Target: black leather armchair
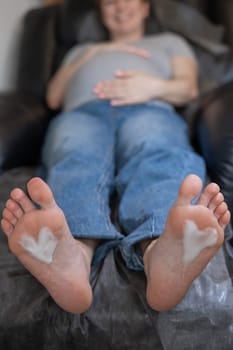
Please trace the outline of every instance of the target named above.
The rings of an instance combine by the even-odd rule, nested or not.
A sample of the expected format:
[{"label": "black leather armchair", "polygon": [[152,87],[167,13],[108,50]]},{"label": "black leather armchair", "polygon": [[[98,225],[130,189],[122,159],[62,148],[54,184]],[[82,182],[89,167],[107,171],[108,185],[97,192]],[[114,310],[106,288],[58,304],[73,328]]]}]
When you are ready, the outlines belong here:
[{"label": "black leather armchair", "polygon": [[[183,301],[169,312],[157,313],[147,306],[145,296],[145,277],[143,272],[128,271],[117,251],[112,251],[103,263],[92,270],[91,278],[94,294],[94,301],[90,310],[82,315],[71,315],[60,309],[49,296],[47,292],[21,265],[8,250],[6,239],[1,232],[0,237],[0,349],[35,350],[86,349],[97,350],[163,350],[201,349],[221,350],[233,348],[233,294],[232,281],[233,271],[231,238],[232,230],[230,225],[226,233],[226,242],[224,246],[193,284]],[[45,90],[47,82],[58,66],[66,51],[77,42],[82,42],[89,39],[98,40],[105,38],[105,33],[92,9],[93,1],[66,0],[63,5],[32,10],[25,16],[18,63],[16,88],[14,92],[0,94],[0,209],[2,209],[9,192],[15,186],[24,186],[26,180],[35,174],[40,158],[40,151],[47,125],[54,115],[47,107],[45,101]],[[197,51],[203,75],[200,77],[203,88],[201,98],[182,111],[190,126],[190,134],[195,145],[206,159],[210,177],[221,185],[230,207],[233,213],[233,98],[232,49],[227,50],[225,44],[233,42],[230,22],[226,20],[227,9],[233,2],[229,0],[221,2],[224,10],[216,12],[218,1],[189,1],[151,0],[155,7],[147,28],[147,32],[158,32],[164,30],[176,30],[184,34]],[[211,26],[204,16],[208,16],[217,23],[227,22],[227,34],[221,37],[222,31],[221,27]],[[190,33],[190,21],[193,17],[199,21]],[[201,34],[201,27],[209,29]],[[174,18],[174,3],[177,14]],[[198,13],[192,9],[201,9]]]}]

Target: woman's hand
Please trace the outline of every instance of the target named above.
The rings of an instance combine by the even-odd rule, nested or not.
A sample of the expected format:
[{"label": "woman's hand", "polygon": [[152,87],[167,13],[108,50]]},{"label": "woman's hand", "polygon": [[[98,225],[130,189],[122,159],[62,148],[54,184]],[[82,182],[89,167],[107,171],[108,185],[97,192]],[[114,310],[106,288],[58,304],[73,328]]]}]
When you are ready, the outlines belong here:
[{"label": "woman's hand", "polygon": [[108,99],[113,106],[119,106],[133,104],[144,103],[154,99],[165,101],[175,106],[182,106],[188,103],[199,95],[198,82],[198,76],[197,65],[193,60],[186,57],[178,56],[174,56],[171,61],[172,74],[170,79],[165,79],[146,74],[140,71],[134,71],[126,70],[117,72],[113,80],[99,82],[93,90],[100,99]]},{"label": "woman's hand", "polygon": [[99,98],[109,100],[113,106],[120,106],[124,105],[144,103],[150,100],[155,97],[155,86],[156,78],[146,74],[144,72],[132,70],[125,70],[116,72],[115,79],[107,81],[99,82],[94,89],[94,91]]}]

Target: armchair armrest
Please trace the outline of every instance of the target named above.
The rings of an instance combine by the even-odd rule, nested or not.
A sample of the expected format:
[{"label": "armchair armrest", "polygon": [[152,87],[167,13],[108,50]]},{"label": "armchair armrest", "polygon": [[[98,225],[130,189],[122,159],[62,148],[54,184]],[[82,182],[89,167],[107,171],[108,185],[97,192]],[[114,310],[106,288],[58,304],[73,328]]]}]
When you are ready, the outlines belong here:
[{"label": "armchair armrest", "polygon": [[229,82],[210,93],[202,100],[200,106],[195,112],[196,118],[195,122],[196,126],[196,139],[201,152],[204,156],[211,179],[220,185],[230,209],[233,214],[233,82]]},{"label": "armchair armrest", "polygon": [[31,166],[37,164],[40,154],[40,150],[44,136],[50,117],[49,113],[45,106],[33,97],[26,95],[15,93],[7,93],[3,94],[0,94],[0,171],[15,167],[26,165]]}]

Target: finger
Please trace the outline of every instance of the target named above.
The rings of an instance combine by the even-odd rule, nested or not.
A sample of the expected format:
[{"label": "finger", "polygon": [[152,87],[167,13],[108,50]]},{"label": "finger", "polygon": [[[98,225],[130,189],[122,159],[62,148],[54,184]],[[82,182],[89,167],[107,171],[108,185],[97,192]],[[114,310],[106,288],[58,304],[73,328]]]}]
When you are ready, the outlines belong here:
[{"label": "finger", "polygon": [[102,98],[105,99],[112,99],[116,100],[120,99],[124,97],[124,92],[123,94],[121,90],[114,89],[114,90],[103,92],[98,94],[98,97],[102,99]]},{"label": "finger", "polygon": [[123,94],[121,90],[114,88],[110,89],[110,88],[106,89],[103,89],[99,91],[95,92],[98,97],[98,98],[103,99],[116,99],[121,98]]},{"label": "finger", "polygon": [[119,99],[112,99],[111,101],[110,99],[110,104],[113,106],[120,106],[124,105],[124,104],[123,100]]},{"label": "finger", "polygon": [[95,95],[97,95],[99,99],[106,100],[104,99],[108,99],[110,98],[103,93],[98,93]]},{"label": "finger", "polygon": [[106,81],[102,81],[98,83],[97,83],[93,90],[95,92],[100,92],[105,90],[112,87],[110,86],[113,85],[115,81],[115,79],[113,80]]},{"label": "finger", "polygon": [[94,87],[93,92],[97,95],[98,95],[99,98],[105,98],[105,91],[108,91],[108,88],[105,86],[108,84],[104,83],[100,83],[98,84]]},{"label": "finger", "polygon": [[97,83],[94,88],[93,91],[100,91],[102,88],[104,83],[101,81]]},{"label": "finger", "polygon": [[134,70],[118,70],[115,72],[115,76],[118,78],[129,78],[133,76],[138,72]]},{"label": "finger", "polygon": [[112,99],[110,100],[110,104],[113,106],[123,106],[128,105],[133,103],[128,100],[123,98],[119,98],[117,99]]}]

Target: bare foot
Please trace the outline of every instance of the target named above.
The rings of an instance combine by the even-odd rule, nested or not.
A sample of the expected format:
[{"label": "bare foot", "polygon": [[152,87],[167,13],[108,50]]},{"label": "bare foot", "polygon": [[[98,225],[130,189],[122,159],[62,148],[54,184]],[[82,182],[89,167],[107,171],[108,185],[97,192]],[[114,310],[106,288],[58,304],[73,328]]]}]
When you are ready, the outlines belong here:
[{"label": "bare foot", "polygon": [[230,213],[218,185],[214,183],[209,184],[204,190],[196,205],[191,204],[192,200],[199,195],[202,187],[201,179],[195,175],[189,175],[184,181],[180,188],[179,194],[174,205],[170,210],[164,232],[157,240],[152,241],[146,249],[143,257],[144,261],[145,271],[147,278],[147,300],[149,305],[154,309],[158,311],[166,311],[174,307],[181,301],[191,285],[193,281],[203,270],[222,244],[224,240],[224,229],[230,220]]},{"label": "bare foot", "polygon": [[[18,259],[45,287],[53,299],[60,307],[69,312],[76,313],[81,313],[88,309],[92,301],[92,291],[89,283],[90,265],[94,248],[73,238],[69,230],[66,220],[62,211],[56,204],[50,188],[39,178],[34,178],[28,182],[27,186],[30,197],[20,189],[15,189],[11,192],[11,196],[6,203],[1,224],[2,228],[8,239],[9,248]],[[33,203],[37,203],[40,207],[39,210]]]}]

